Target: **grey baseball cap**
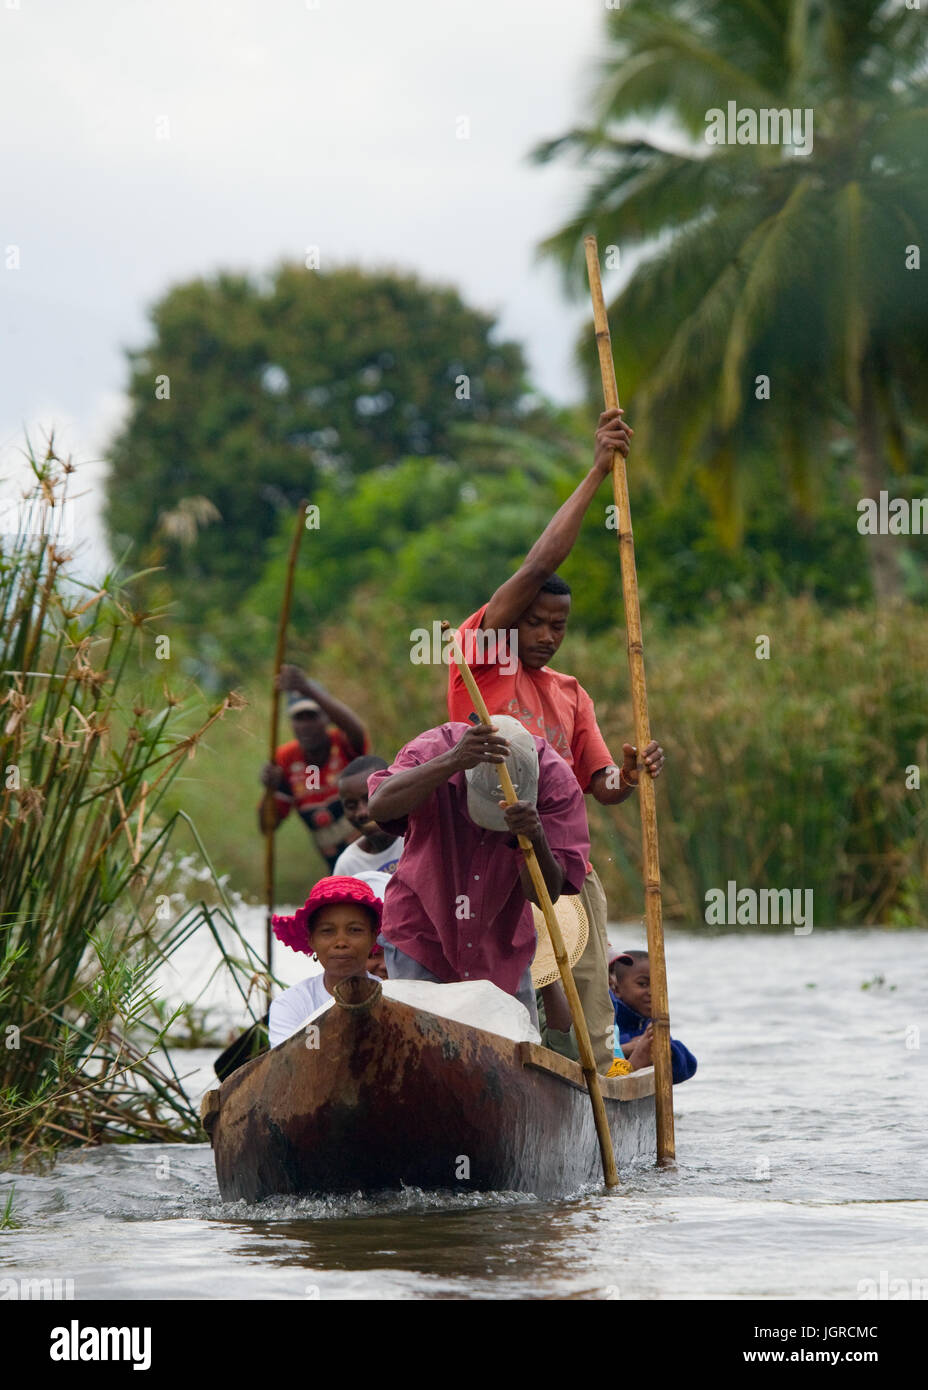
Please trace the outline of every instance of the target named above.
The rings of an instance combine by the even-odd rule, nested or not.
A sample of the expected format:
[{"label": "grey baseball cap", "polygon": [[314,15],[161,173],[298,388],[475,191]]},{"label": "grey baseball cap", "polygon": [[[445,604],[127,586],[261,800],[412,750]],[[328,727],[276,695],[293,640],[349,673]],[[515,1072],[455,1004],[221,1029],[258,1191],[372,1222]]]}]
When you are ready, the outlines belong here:
[{"label": "grey baseball cap", "polygon": [[[491,716],[492,723],[509,744],[510,750],[507,765],[518,799],[535,805],[537,801],[539,774],[538,752],[534,737],[513,716]],[[466,771],[467,789],[467,809],[472,820],[483,828],[506,833],[508,829],[500,802],[505,797],[499,782],[499,764],[482,763]]]}]

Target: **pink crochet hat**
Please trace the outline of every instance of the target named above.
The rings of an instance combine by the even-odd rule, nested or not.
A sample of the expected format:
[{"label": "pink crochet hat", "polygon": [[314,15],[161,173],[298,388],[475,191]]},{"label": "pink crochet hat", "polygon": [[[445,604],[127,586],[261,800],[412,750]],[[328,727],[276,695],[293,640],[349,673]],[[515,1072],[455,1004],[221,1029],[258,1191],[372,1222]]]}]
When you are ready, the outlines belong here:
[{"label": "pink crochet hat", "polygon": [[280,941],[298,952],[311,954],[311,920],[318,909],[326,905],[357,903],[369,909],[375,916],[378,932],[382,918],[383,902],[374,893],[370,885],[359,879],[347,876],[328,876],[317,882],[303,906],[292,916],[273,915],[272,920],[274,933]]}]

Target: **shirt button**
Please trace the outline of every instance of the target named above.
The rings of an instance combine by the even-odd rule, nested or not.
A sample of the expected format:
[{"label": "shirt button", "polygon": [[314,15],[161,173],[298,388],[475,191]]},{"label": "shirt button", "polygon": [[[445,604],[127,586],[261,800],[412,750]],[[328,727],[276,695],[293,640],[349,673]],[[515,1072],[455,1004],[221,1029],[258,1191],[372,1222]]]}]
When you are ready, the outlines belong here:
[{"label": "shirt button", "polygon": [[479,880],[479,874],[475,874],[474,877],[475,881],[478,880]]},{"label": "shirt button", "polygon": [[464,972],[464,976],[465,978],[469,978],[469,972]]},{"label": "shirt button", "polygon": [[472,948],[472,943],[468,942],[467,945],[468,948]]}]

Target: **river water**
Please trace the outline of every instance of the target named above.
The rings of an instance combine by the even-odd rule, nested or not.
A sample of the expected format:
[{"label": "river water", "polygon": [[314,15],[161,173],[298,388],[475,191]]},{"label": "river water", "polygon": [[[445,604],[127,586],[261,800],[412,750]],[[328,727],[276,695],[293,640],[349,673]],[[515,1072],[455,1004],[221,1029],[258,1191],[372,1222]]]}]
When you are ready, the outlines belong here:
[{"label": "river water", "polygon": [[[565,1299],[857,1299],[875,1294],[928,1299],[928,1162],[924,1132],[928,1096],[927,931],[820,930],[798,937],[789,930],[719,935],[670,930],[667,945],[672,1030],[699,1058],[696,1077],[674,1090],[678,1163],[672,1171],[645,1165],[625,1172],[618,1194],[589,1190],[553,1203],[522,1194],[358,1194],[350,1198],[224,1204],[219,1198],[209,1146],[114,1146],[68,1154],[48,1174],[0,1173],[0,1203],[14,1182],[17,1229],[0,1233],[0,1279],[51,1279],[70,1298],[167,1299]],[[210,947],[193,942],[166,988],[179,998],[210,973]],[[212,1051],[175,1054],[189,1071],[191,1095],[213,1084]],[[610,930],[615,944],[631,950],[644,944],[640,926]],[[213,985],[211,997],[220,1017],[231,1006],[231,997]],[[260,912],[245,910],[244,926],[258,944]],[[280,966],[289,983],[306,972],[296,959]]]}]

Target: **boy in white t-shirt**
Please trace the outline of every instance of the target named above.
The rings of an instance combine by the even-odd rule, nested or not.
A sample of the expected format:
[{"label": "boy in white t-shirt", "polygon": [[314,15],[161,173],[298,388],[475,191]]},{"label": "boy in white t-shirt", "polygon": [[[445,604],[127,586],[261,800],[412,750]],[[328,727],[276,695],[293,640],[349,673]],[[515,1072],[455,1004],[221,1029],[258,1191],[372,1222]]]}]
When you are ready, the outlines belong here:
[{"label": "boy in white t-shirt", "polygon": [[346,847],[336,861],[332,871],[334,875],[352,876],[377,870],[390,874],[395,870],[404,844],[403,836],[396,837],[384,831],[370,818],[368,810],[368,777],[375,771],[385,769],[388,765],[384,759],[375,755],[364,755],[353,760],[338,777],[338,791],[345,817],[352,826],[361,833],[361,837]]}]

